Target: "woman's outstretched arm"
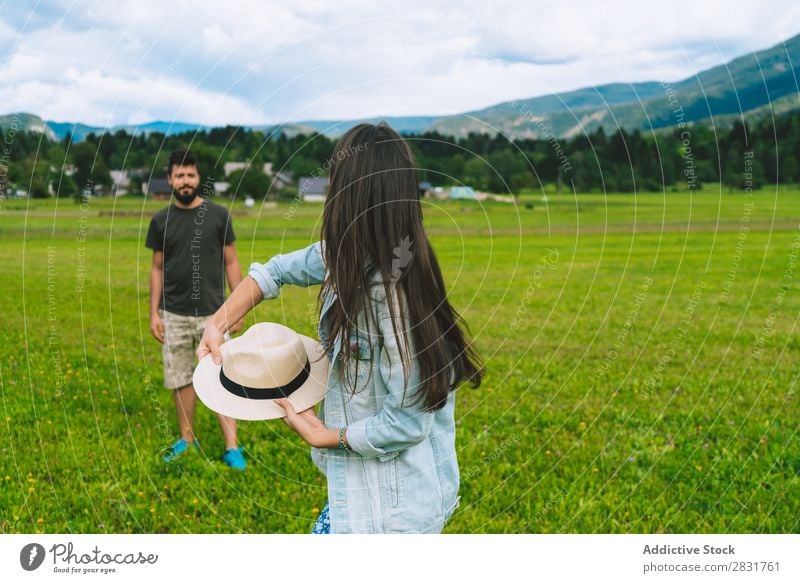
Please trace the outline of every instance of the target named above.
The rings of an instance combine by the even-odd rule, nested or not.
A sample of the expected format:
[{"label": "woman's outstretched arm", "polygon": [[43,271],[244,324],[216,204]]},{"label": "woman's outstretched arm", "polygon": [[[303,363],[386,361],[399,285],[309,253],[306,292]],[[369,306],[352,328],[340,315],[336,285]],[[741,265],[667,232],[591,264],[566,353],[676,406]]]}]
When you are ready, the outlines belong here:
[{"label": "woman's outstretched arm", "polygon": [[224,341],[224,335],[232,325],[240,320],[263,299],[272,299],[278,296],[283,285],[288,284],[304,287],[322,283],[326,273],[321,242],[317,242],[302,249],[287,254],[275,255],[266,264],[254,263],[250,266],[249,276],[244,278],[231,295],[208,322],[197,350],[198,361],[210,353],[216,363],[220,364],[222,359],[219,347]]},{"label": "woman's outstretched arm", "polygon": [[245,277],[215,314],[211,318],[207,324],[197,350],[197,359],[201,359],[210,353],[217,364],[221,363],[220,345],[224,342],[224,335],[233,325],[241,319],[262,300],[263,296],[261,288],[251,277]]}]

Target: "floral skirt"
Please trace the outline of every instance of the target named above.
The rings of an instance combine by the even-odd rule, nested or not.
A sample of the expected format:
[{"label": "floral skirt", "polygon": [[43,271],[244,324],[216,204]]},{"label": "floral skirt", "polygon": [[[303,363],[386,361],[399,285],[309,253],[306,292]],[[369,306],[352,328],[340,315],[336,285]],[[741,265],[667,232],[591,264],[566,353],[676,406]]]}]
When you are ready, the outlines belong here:
[{"label": "floral skirt", "polygon": [[329,504],[328,504],[327,500],[312,530],[311,534],[330,534]]}]

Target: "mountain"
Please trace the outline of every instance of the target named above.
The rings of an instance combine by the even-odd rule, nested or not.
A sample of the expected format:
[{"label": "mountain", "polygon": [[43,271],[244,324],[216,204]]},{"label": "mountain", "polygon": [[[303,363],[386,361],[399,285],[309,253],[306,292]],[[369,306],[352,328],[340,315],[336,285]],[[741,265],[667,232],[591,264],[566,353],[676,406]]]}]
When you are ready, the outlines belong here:
[{"label": "mountain", "polygon": [[[503,103],[479,110],[443,117],[383,118],[397,129],[409,133],[436,131],[445,135],[463,137],[472,132],[495,134],[501,132],[513,138],[569,138],[584,132],[591,132],[601,126],[612,132],[619,127],[646,131],[672,127],[679,123],[708,122],[726,126],[743,117],[750,120],[800,109],[800,87],[797,82],[800,62],[800,34],[770,48],[749,54],[676,82],[613,83],[574,91]],[[300,122],[332,137],[337,136],[357,122],[306,122]]]},{"label": "mountain", "polygon": [[52,131],[58,140],[62,140],[68,133],[72,133],[73,141],[82,141],[88,134],[93,133],[98,134],[106,131],[106,128],[77,123],[57,122],[47,121],[47,125]]},{"label": "mountain", "polygon": [[[431,126],[439,117],[417,117],[398,117],[376,118],[341,121],[330,121],[318,120],[271,125],[246,126],[247,129],[259,131],[266,135],[276,132],[291,136],[316,132],[335,138],[340,136],[353,126],[363,122],[375,123],[384,120],[403,133],[419,133]],[[49,128],[51,137],[61,140],[71,132],[75,141],[82,140],[91,133],[114,132],[123,130],[130,134],[159,132],[168,135],[199,131],[208,131],[212,127],[189,123],[156,121],[139,125],[118,125],[108,128],[93,126],[77,123],[44,121],[30,114],[23,114],[34,120],[29,123],[29,130],[41,126]],[[2,120],[18,114],[0,117],[0,127],[4,127]]]},{"label": "mountain", "polygon": [[[479,110],[451,116],[417,116],[374,118],[354,120],[312,120],[286,124],[249,127],[267,133],[279,132],[289,135],[316,132],[335,138],[358,123],[385,120],[402,133],[418,133],[435,131],[460,138],[472,132],[494,134],[501,132],[513,138],[568,138],[603,127],[611,133],[619,127],[647,131],[669,128],[679,123],[708,122],[725,126],[743,117],[750,120],[800,109],[800,87],[797,82],[800,59],[800,34],[768,49],[749,54],[676,82],[613,83],[574,91],[503,103]],[[0,116],[0,127],[5,128],[15,125],[60,139],[71,131],[77,141],[92,132],[125,130],[129,133],[161,132],[169,135],[211,129],[197,124],[156,121],[138,126],[125,125],[103,128],[73,123],[46,122],[31,113]]]},{"label": "mountain", "polygon": [[171,135],[194,131],[199,131],[212,129],[208,126],[204,126],[189,123],[156,121],[140,125],[119,125],[108,128],[77,123],[46,121],[36,115],[28,113],[15,113],[7,115],[0,116],[0,128],[7,130],[12,128],[16,131],[24,131],[44,133],[52,140],[62,140],[68,133],[72,133],[74,141],[80,141],[84,139],[91,133],[99,134],[105,132],[114,132],[123,130],[130,134],[158,132]]},{"label": "mountain", "polygon": [[99,134],[107,131],[112,133],[123,130],[132,135],[142,133],[146,134],[157,132],[169,135],[212,129],[208,126],[188,123],[156,121],[139,125],[119,125],[107,128],[76,123],[56,122],[48,121],[47,124],[52,130],[58,139],[63,139],[67,133],[72,133],[74,141],[81,141],[91,133]]},{"label": "mountain", "polygon": [[601,125],[612,132],[618,128],[648,130],[674,126],[681,122],[696,122],[714,119],[729,123],[743,115],[747,118],[769,114],[770,106],[777,102],[781,104],[781,113],[800,108],[800,88],[797,81],[798,68],[794,63],[800,63],[800,34],[769,49],[747,55],[674,83],[655,82],[605,85],[566,93],[501,104],[477,111],[439,119],[429,128],[448,135],[463,136],[472,131],[494,134],[499,131],[514,137],[547,138],[549,133],[559,137],[571,137],[584,131],[591,132]]},{"label": "mountain", "polygon": [[324,121],[307,121],[299,122],[299,125],[312,128],[318,132],[334,138],[338,137],[354,126],[360,123],[377,123],[383,120],[399,132],[404,134],[421,133],[432,127],[435,122],[441,118],[433,116],[411,116],[409,117],[383,117],[365,118],[354,120]]},{"label": "mountain", "polygon": [[12,129],[14,132],[23,131],[27,132],[44,133],[51,139],[55,139],[56,135],[46,122],[39,117],[33,114],[20,112],[0,116],[0,128],[7,132]]}]

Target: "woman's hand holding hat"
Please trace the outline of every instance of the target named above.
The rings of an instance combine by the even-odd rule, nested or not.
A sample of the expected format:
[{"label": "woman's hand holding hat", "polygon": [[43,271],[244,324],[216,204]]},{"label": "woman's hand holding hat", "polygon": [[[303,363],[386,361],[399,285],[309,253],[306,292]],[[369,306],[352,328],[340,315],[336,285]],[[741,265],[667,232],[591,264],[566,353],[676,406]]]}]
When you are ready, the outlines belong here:
[{"label": "woman's hand holding hat", "polygon": [[215,364],[221,364],[222,360],[222,356],[220,351],[220,347],[224,340],[223,334],[212,321],[209,321],[205,328],[204,332],[197,349],[196,354],[199,362],[207,355],[211,354]]},{"label": "woman's hand holding hat", "polygon": [[284,409],[286,416],[283,418],[287,425],[293,429],[303,439],[311,446],[319,448],[334,448],[338,446],[338,433],[336,430],[327,428],[324,424],[315,414],[313,408],[297,413],[292,404],[288,399],[276,399],[275,403],[279,405]]}]

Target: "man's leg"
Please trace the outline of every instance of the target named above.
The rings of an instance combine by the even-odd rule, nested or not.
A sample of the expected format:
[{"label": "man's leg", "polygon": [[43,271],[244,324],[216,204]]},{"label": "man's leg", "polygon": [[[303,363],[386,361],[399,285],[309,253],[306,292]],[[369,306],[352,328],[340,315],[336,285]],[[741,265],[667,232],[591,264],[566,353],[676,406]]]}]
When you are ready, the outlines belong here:
[{"label": "man's leg", "polygon": [[193,384],[174,390],[174,398],[179,425],[181,438],[190,444],[195,440],[194,431],[194,416],[196,405],[196,393]]},{"label": "man's leg", "polygon": [[194,361],[193,335],[194,335],[193,318],[162,311],[165,328],[165,341],[163,347],[163,353],[165,386],[174,391],[174,400],[181,439],[190,444],[195,440],[194,427],[194,416],[196,400],[196,394],[192,384],[192,377]]}]

